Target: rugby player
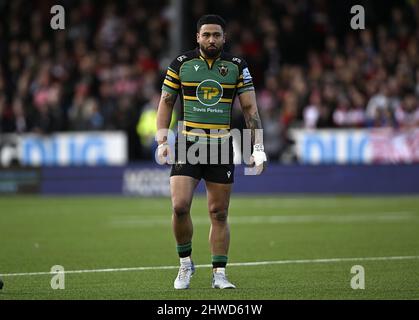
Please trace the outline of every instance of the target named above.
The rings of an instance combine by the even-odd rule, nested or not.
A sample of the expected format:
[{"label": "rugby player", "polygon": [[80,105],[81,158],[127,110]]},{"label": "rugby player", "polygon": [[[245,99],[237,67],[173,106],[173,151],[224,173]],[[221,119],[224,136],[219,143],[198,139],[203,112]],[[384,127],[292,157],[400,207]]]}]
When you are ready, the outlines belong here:
[{"label": "rugby player", "polygon": [[[204,15],[197,21],[197,48],[182,54],[175,58],[168,68],[162,87],[162,93],[158,108],[157,127],[158,156],[160,163],[168,163],[169,156],[173,153],[175,162],[172,166],[170,177],[170,184],[172,207],[172,226],[177,245],[177,252],[180,258],[180,268],[174,283],[174,289],[189,289],[191,278],[195,270],[191,256],[192,248],[193,225],[190,214],[190,210],[194,191],[200,180],[204,179],[207,193],[208,209],[211,225],[209,236],[213,270],[212,277],[212,287],[223,289],[236,287],[227,280],[225,269],[227,264],[230,239],[230,231],[227,219],[230,196],[234,179],[234,171],[232,138],[230,134],[231,116],[234,98],[238,95],[247,128],[252,130],[253,152],[250,161],[254,163],[255,175],[263,172],[266,160],[261,132],[262,126],[258,112],[252,78],[247,65],[243,59],[222,51],[226,38],[225,30],[226,26],[224,19],[217,15]],[[174,152],[170,149],[167,139],[167,132],[176,99],[179,94],[182,107],[182,126],[176,139]],[[188,151],[196,143],[205,145],[206,156],[200,157],[198,164],[191,160]],[[225,149],[228,154],[228,162],[224,161]],[[188,157],[181,157],[181,152]],[[217,152],[213,152],[214,148],[215,144]],[[186,153],[182,151],[185,146]],[[181,145],[181,140],[186,142]],[[198,153],[203,151],[199,148]]]}]

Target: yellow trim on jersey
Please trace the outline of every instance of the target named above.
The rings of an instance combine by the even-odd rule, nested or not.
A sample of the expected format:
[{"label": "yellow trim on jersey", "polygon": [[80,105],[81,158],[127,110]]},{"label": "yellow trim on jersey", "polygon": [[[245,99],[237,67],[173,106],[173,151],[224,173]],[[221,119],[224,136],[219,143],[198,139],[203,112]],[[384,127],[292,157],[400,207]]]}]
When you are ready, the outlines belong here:
[{"label": "yellow trim on jersey", "polygon": [[230,128],[229,125],[217,124],[209,124],[192,122],[188,121],[184,121],[184,124],[189,127],[207,129],[228,129]]},{"label": "yellow trim on jersey", "polygon": [[[193,101],[199,101],[197,97],[193,96],[185,96],[187,95],[183,96],[184,100]],[[232,103],[233,100],[231,99],[221,98],[219,102],[224,103]]]},{"label": "yellow trim on jersey", "polygon": [[200,84],[197,82],[182,82],[181,84],[184,86],[197,86]]},{"label": "yellow trim on jersey", "polygon": [[[184,86],[188,86],[189,87],[193,86],[197,86],[201,83],[195,82],[184,82],[180,83]],[[232,89],[236,88],[236,85],[234,84],[221,84],[221,86],[225,89]]]},{"label": "yellow trim on jersey", "polygon": [[215,60],[213,59],[205,59],[204,57],[200,56],[200,59],[207,62],[210,68],[212,68],[212,66]]},{"label": "yellow trim on jersey", "polygon": [[178,80],[180,80],[179,76],[174,72],[168,69],[167,71],[167,75],[168,75]]},{"label": "yellow trim on jersey", "polygon": [[193,96],[183,96],[184,100],[187,100],[198,101],[198,98]]},{"label": "yellow trim on jersey", "polygon": [[246,83],[248,84],[243,84],[243,82],[240,82],[237,86],[237,88],[240,88],[246,86],[253,86],[253,83],[252,82]]},{"label": "yellow trim on jersey", "polygon": [[174,83],[166,79],[165,79],[163,83],[168,86],[174,89],[179,89],[180,87],[180,85]]},{"label": "yellow trim on jersey", "polygon": [[236,87],[237,86],[233,84],[229,85],[231,84],[221,84],[222,87],[226,89],[232,89]]},{"label": "yellow trim on jersey", "polygon": [[194,136],[198,136],[214,138],[220,138],[225,137],[230,135],[230,133],[224,134],[203,134],[199,133],[187,132],[185,129],[184,131],[183,129],[182,134]]}]

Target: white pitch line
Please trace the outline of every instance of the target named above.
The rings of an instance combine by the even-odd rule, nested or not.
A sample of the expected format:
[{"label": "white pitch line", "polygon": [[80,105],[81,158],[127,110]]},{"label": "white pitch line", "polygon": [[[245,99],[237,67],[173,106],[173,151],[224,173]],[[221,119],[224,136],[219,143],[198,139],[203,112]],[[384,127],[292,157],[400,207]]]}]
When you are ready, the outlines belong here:
[{"label": "white pitch line", "polygon": [[[300,223],[356,223],[369,222],[386,223],[398,221],[417,221],[418,217],[411,212],[405,211],[401,211],[397,212],[390,212],[379,214],[357,214],[323,215],[284,215],[262,216],[247,216],[237,217],[233,216],[229,218],[230,224],[252,224],[275,223],[281,224]],[[170,225],[171,220],[166,217],[129,217],[124,219],[110,220],[109,225],[113,227],[144,227],[165,226]],[[206,217],[194,217],[193,220],[194,225],[205,225],[209,224],[209,219]]]},{"label": "white pitch line", "polygon": [[[378,261],[401,260],[410,260],[419,259],[419,256],[392,256],[388,257],[369,257],[347,258],[312,259],[288,260],[267,261],[232,263],[228,263],[228,267],[235,266],[250,266],[267,265],[290,264],[298,264],[321,263],[352,262],[350,261]],[[70,274],[89,273],[112,272],[138,271],[157,270],[177,269],[180,267],[178,266],[161,266],[141,267],[119,268],[76,270],[65,271],[61,273]],[[29,273],[18,273],[0,274],[3,277],[26,276],[49,275],[54,275],[58,273],[46,272],[31,272]],[[212,264],[204,264],[200,265],[195,265],[195,268],[203,268],[212,267]]]}]

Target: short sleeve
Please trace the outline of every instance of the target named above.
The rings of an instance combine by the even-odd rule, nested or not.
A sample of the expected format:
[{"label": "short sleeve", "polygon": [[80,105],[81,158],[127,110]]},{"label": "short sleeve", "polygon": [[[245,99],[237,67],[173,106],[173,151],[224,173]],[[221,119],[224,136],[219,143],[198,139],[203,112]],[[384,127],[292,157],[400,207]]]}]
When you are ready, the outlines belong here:
[{"label": "short sleeve", "polygon": [[180,62],[178,57],[177,59],[173,60],[166,72],[166,75],[164,81],[163,80],[162,90],[172,94],[178,94],[181,84],[180,82],[179,71],[181,63]]},{"label": "short sleeve", "polygon": [[236,87],[237,87],[237,92],[239,95],[244,92],[247,91],[254,90],[254,87],[251,75],[246,62],[242,59],[241,60],[239,66],[239,75]]}]

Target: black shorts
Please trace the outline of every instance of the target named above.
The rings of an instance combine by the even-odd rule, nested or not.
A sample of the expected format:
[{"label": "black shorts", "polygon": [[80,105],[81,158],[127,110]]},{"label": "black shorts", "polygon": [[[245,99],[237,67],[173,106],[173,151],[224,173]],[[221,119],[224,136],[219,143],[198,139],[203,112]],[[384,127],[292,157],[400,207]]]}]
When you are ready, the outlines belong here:
[{"label": "black shorts", "polygon": [[217,183],[226,184],[230,184],[234,183],[234,164],[229,164],[225,165],[221,164],[216,165],[212,164],[173,164],[171,171],[170,176],[189,176],[194,178],[198,180],[204,179],[206,181]]},{"label": "black shorts", "polygon": [[[235,168],[233,160],[234,156],[232,142],[231,138],[224,143],[228,145],[219,144],[217,153],[214,155],[211,150],[211,146],[207,145],[205,158],[202,162],[196,160],[192,163],[190,163],[189,159],[182,156],[180,160],[178,140],[176,141],[175,148],[175,164],[172,165],[170,176],[189,176],[199,180],[203,179],[210,182],[225,184],[230,184],[234,182],[234,170]],[[194,143],[188,141],[184,150],[189,151],[189,149]],[[221,153],[227,149],[228,157],[222,157]],[[196,158],[194,159],[199,159],[199,149],[195,154]]]}]

